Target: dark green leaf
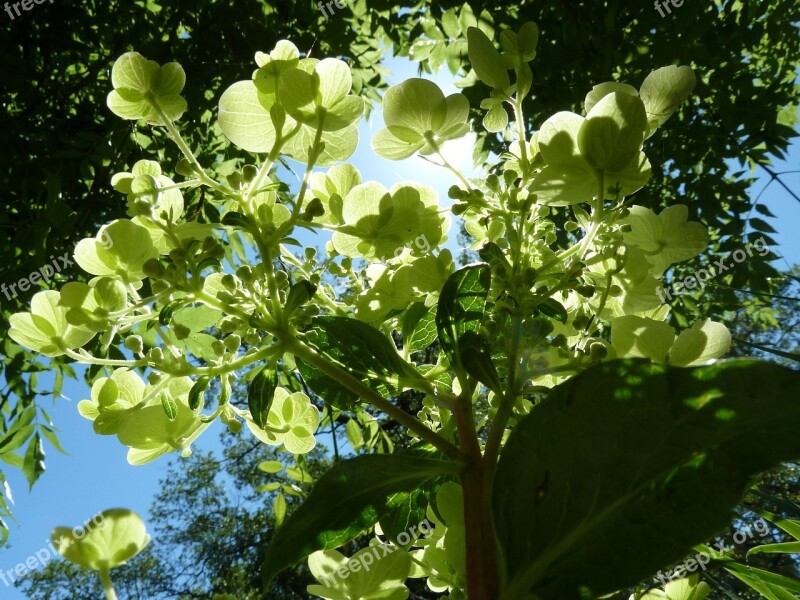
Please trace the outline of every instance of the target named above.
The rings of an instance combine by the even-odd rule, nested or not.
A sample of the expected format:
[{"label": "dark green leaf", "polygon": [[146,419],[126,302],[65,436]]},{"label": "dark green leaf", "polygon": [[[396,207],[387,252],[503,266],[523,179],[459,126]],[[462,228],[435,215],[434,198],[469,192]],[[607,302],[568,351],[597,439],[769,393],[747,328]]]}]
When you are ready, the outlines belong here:
[{"label": "dark green leaf", "polygon": [[330,405],[343,410],[351,408],[360,398],[355,394],[317,369],[309,365],[298,358],[295,358],[298,370],[308,388]]},{"label": "dark green leaf", "polygon": [[498,373],[492,360],[487,341],[483,335],[469,331],[462,336],[460,344],[460,356],[461,362],[467,372],[472,375],[498,395],[504,394]]},{"label": "dark green leaf", "polygon": [[46,426],[40,428],[40,430],[43,436],[55,447],[57,451],[63,454],[67,455],[69,454],[65,451],[57,437],[55,430],[52,429]]},{"label": "dark green leaf", "polygon": [[310,330],[316,333],[316,338],[308,338],[308,344],[349,372],[356,375],[371,387],[383,395],[390,395],[393,391],[402,387],[401,380],[417,380],[421,377],[412,366],[399,355],[393,342],[379,331],[365,323],[352,318],[331,316],[321,316],[313,319]]},{"label": "dark green leaf", "polygon": [[313,297],[316,292],[317,286],[304,279],[292,285],[288,293],[285,306],[286,313],[291,314],[296,310],[307,303]]},{"label": "dark green leaf", "polygon": [[363,455],[339,463],[319,479],[308,498],[275,533],[264,560],[263,576],[266,588],[275,575],[317,550],[332,549],[350,541],[377,522],[379,515],[387,510],[387,504],[394,494],[418,489],[434,476],[454,472],[455,465],[431,455],[427,457],[408,454],[387,454],[383,455]]},{"label": "dark green leaf", "polygon": [[271,405],[274,399],[274,395],[276,388],[276,373],[271,367],[263,367],[256,375],[250,383],[248,387],[248,406],[253,420],[257,426],[262,428],[266,425]]},{"label": "dark green leaf", "polygon": [[398,543],[398,536],[403,533],[407,534],[411,527],[419,524],[426,519],[426,509],[429,502],[429,493],[427,489],[420,488],[406,492],[401,492],[394,494],[387,499],[386,508],[379,516],[380,525],[385,536],[393,543],[401,547],[409,545],[413,539],[405,544]]},{"label": "dark green leaf", "polygon": [[755,207],[756,211],[763,215],[767,217],[774,218],[776,218],[775,215],[771,212],[767,206],[759,203],[755,205]]},{"label": "dark green leaf", "polygon": [[749,221],[751,226],[758,231],[763,232],[772,233],[776,233],[776,230],[764,220],[759,218],[751,218]]},{"label": "dark green leaf", "polygon": [[251,217],[235,211],[230,211],[224,215],[221,221],[223,225],[230,226],[238,229],[242,229],[248,231],[252,231],[256,229]]},{"label": "dark green leaf", "polygon": [[188,397],[188,405],[191,410],[197,410],[203,400],[204,391],[209,388],[210,379],[207,375],[202,377],[198,378],[190,390]]},{"label": "dark green leaf", "polygon": [[442,290],[437,309],[436,320],[440,343],[456,369],[467,372],[492,389],[499,389],[499,379],[489,354],[487,341],[480,331],[485,312],[491,280],[491,271],[488,265],[482,263],[465,267],[457,271],[449,277]]},{"label": "dark green leaf", "polygon": [[0,453],[9,453],[21,447],[30,437],[34,432],[36,428],[35,425],[26,425],[19,428],[15,428],[13,432],[10,429],[0,441]]},{"label": "dark green leaf", "polygon": [[800,355],[793,353],[783,351],[747,341],[739,339],[734,339],[735,342],[744,344],[748,346],[756,348],[762,351],[786,358],[795,361],[800,362]]},{"label": "dark green leaf", "polygon": [[38,432],[30,439],[24,458],[22,470],[31,488],[45,470],[44,460],[45,456],[42,440]]},{"label": "dark green leaf", "polygon": [[418,302],[408,307],[401,319],[401,333],[403,337],[404,349],[408,354],[423,350],[429,346],[437,338],[437,331],[435,321],[435,312],[432,308],[426,307],[424,303]]},{"label": "dark green leaf", "polygon": [[568,315],[564,306],[559,302],[552,298],[548,298],[536,306],[541,313],[542,313],[563,323],[566,323],[568,319]]},{"label": "dark green leaf", "polygon": [[173,313],[187,302],[187,299],[183,298],[179,298],[168,303],[159,311],[159,325],[166,326],[171,321]]},{"label": "dark green leaf", "polygon": [[507,566],[508,587],[502,599],[515,600],[530,592],[543,600],[593,597],[633,585],[688,554],[693,546],[710,538],[730,522],[732,509],[741,499],[755,475],[784,461],[800,458],[800,374],[774,364],[751,360],[733,360],[691,369],[661,366],[640,359],[601,363],[557,387],[516,426],[500,458],[493,489],[495,523]]}]

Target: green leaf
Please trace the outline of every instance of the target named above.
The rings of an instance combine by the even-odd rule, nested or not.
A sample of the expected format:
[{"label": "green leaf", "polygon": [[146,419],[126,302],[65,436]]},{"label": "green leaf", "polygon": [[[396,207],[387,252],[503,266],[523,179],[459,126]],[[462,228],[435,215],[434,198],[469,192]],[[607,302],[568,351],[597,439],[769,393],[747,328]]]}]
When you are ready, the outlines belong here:
[{"label": "green leaf", "polygon": [[44,425],[41,429],[42,435],[55,447],[57,451],[63,454],[68,455],[68,454],[61,444],[56,434],[56,431]]},{"label": "green leaf", "polygon": [[284,464],[279,461],[264,461],[258,464],[258,469],[263,471],[267,473],[274,474],[279,472],[284,469]]},{"label": "green leaf", "polygon": [[537,305],[537,309],[542,313],[563,323],[566,323],[568,319],[568,315],[564,306],[556,300],[552,298],[548,298]]},{"label": "green leaf", "polygon": [[800,581],[774,573],[736,563],[726,563],[724,568],[743,582],[769,600],[796,600],[800,591]]},{"label": "green leaf", "polygon": [[144,278],[143,265],[152,258],[158,258],[159,253],[147,228],[127,219],[118,219],[102,227],[95,238],[82,239],[75,247],[75,260],[84,271],[93,275],[118,277],[125,281],[137,281]]},{"label": "green leaf", "polygon": [[[558,387],[518,423],[505,446],[498,465],[493,490],[495,523],[507,566],[508,587],[502,599],[517,599],[531,591],[544,600],[596,596],[633,585],[688,554],[692,546],[710,538],[731,521],[731,509],[739,502],[756,474],[800,455],[800,402],[800,374],[777,365],[753,360],[733,360],[693,369],[668,367],[637,361],[612,361],[591,368]],[[641,523],[664,535],[641,536]]]},{"label": "green leaf", "polygon": [[410,529],[425,520],[427,508],[431,494],[429,488],[435,480],[430,480],[421,488],[405,492],[399,492],[387,498],[386,509],[379,515],[379,520],[382,531],[391,542],[400,547],[409,546],[414,540],[414,536],[405,544],[400,544],[397,537],[405,532],[407,538]]},{"label": "green leaf", "polygon": [[485,129],[490,132],[498,132],[502,131],[507,127],[509,120],[505,109],[503,105],[499,103],[492,107],[485,115],[482,122]]},{"label": "green leaf", "polygon": [[437,337],[437,331],[435,319],[436,312],[432,308],[426,307],[424,303],[418,302],[411,305],[404,313],[401,319],[401,332],[403,337],[404,349],[407,354],[423,350],[429,346]]},{"label": "green leaf", "polygon": [[[326,166],[341,161],[347,160],[354,152],[358,144],[359,136],[358,126],[353,124],[336,131],[324,131],[321,136],[321,141],[324,147],[314,162],[318,166]],[[308,127],[302,127],[298,133],[290,139],[285,149],[286,155],[302,163],[307,163],[310,156],[309,148],[313,147],[316,131]]]},{"label": "green leaf", "polygon": [[[482,368],[469,372],[490,387],[494,386],[494,376],[490,375],[488,381],[484,381],[486,369],[490,372],[495,369],[485,348],[487,342],[479,331],[484,318],[491,281],[491,269],[485,262],[462,268],[449,277],[442,290],[437,308],[436,323],[441,346],[457,369],[462,370],[484,363]],[[465,365],[461,351],[468,348],[469,355]]]},{"label": "green leaf", "polygon": [[275,519],[276,526],[281,526],[284,520],[286,513],[286,501],[285,497],[282,493],[278,493],[273,503],[273,511]]},{"label": "green leaf", "polygon": [[248,387],[248,407],[255,424],[262,428],[266,425],[272,403],[275,395],[276,385],[276,374],[274,370],[268,366],[261,369],[256,375],[250,383]]},{"label": "green leaf", "polygon": [[749,221],[750,225],[756,230],[760,232],[777,233],[775,229],[765,221],[759,218],[751,218]]},{"label": "green leaf", "polygon": [[443,13],[441,19],[442,29],[447,36],[453,40],[461,37],[462,33],[455,10],[456,9],[450,8]]},{"label": "green leaf", "polygon": [[[312,596],[337,600],[348,600],[357,598],[363,600],[405,600],[409,596],[409,591],[405,584],[411,571],[412,561],[409,553],[395,550],[387,556],[381,556],[382,551],[375,540],[369,546],[358,551],[349,558],[334,550],[314,552],[308,559],[308,567],[314,577],[325,585],[309,585],[306,589]],[[339,573],[344,573],[346,577],[341,579]],[[359,565],[369,565],[363,568]]]},{"label": "green leaf", "polygon": [[595,85],[585,98],[584,105],[585,112],[588,114],[597,103],[603,98],[609,94],[615,92],[619,92],[626,93],[633,96],[638,96],[638,92],[634,86],[618,82],[606,82],[601,84]]},{"label": "green leaf", "polygon": [[553,206],[567,206],[588,201],[597,193],[598,184],[596,175],[587,164],[563,164],[546,165],[534,178],[530,191],[536,195],[539,202]]},{"label": "green leaf", "polygon": [[299,392],[290,393],[284,387],[276,387],[271,397],[271,406],[265,421],[267,428],[263,428],[248,419],[246,423],[251,432],[264,443],[274,446],[284,445],[287,451],[296,454],[304,454],[310,452],[316,444],[316,439],[314,435],[319,425],[320,419],[319,411],[306,394]]},{"label": "green leaf", "polygon": [[306,342],[344,369],[357,376],[374,389],[383,395],[388,395],[391,391],[403,387],[402,381],[417,380],[421,377],[412,366],[399,355],[393,342],[376,329],[367,324],[352,318],[332,316],[321,316],[313,319],[310,330],[316,333],[316,337]]},{"label": "green leaf", "polygon": [[298,358],[295,358],[298,370],[308,388],[330,405],[343,410],[349,409],[358,402],[360,397],[317,369]]},{"label": "green leaf", "polygon": [[161,404],[165,414],[170,422],[174,422],[178,415],[178,409],[177,404],[170,394],[165,393],[161,395]]},{"label": "green leaf", "polygon": [[394,493],[414,491],[435,475],[454,473],[456,465],[432,456],[426,457],[408,454],[364,455],[340,462],[321,477],[304,503],[293,512],[276,532],[267,550],[263,565],[263,576],[265,589],[278,573],[316,551],[332,549],[350,541],[375,524]]},{"label": "green leaf", "polygon": [[503,391],[497,370],[491,358],[488,341],[484,335],[471,331],[467,331],[461,337],[459,343],[459,354],[461,363],[465,370],[498,395],[502,395]]},{"label": "green leaf", "polygon": [[60,294],[52,289],[34,294],[32,299],[30,312],[12,314],[9,318],[10,328],[8,332],[10,338],[22,345],[46,356],[58,356],[64,353],[63,346],[71,348],[81,347],[94,337],[95,333],[69,324],[66,318],[67,308],[60,306]]},{"label": "green leaf", "polygon": [[485,33],[476,27],[471,27],[467,30],[468,50],[470,63],[478,78],[484,83],[495,89],[504,90],[510,85],[507,69],[499,53]]},{"label": "green leaf", "polygon": [[31,488],[42,474],[46,471],[44,462],[45,456],[41,435],[37,431],[30,440],[24,459],[22,470]]},{"label": "green leaf", "polygon": [[800,554],[800,541],[790,542],[759,545],[747,551],[747,556],[763,553],[775,553],[796,554]]},{"label": "green leaf", "polygon": [[361,428],[355,419],[349,419],[345,427],[345,431],[347,439],[354,451],[358,452],[364,444],[364,440]]},{"label": "green leaf", "polygon": [[292,285],[287,295],[285,306],[286,313],[290,315],[302,306],[309,302],[316,292],[317,286],[311,283],[307,280],[303,279]]},{"label": "green leaf", "polygon": [[204,391],[210,386],[210,378],[207,376],[202,376],[196,380],[189,392],[188,397],[188,406],[193,411],[198,410],[203,402]]}]

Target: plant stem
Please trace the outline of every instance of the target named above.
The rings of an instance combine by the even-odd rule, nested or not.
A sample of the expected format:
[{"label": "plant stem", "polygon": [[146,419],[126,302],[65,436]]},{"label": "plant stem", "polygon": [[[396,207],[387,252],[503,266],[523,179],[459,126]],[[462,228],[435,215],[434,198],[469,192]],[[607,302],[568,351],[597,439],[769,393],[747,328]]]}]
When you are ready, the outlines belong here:
[{"label": "plant stem", "polygon": [[509,379],[504,395],[501,399],[498,410],[493,421],[485,449],[483,460],[486,473],[486,485],[490,488],[495,466],[500,452],[500,447],[507,423],[513,413],[513,409],[517,396],[517,375],[519,360],[518,356],[521,331],[521,319],[515,315],[512,319],[512,329],[511,350],[508,362]]},{"label": "plant stem", "polygon": [[105,569],[101,569],[99,572],[100,579],[106,596],[106,600],[118,600],[118,597],[112,583],[110,576],[109,570]]},{"label": "plant stem", "polygon": [[522,98],[516,98],[513,103],[515,118],[517,129],[518,141],[520,145],[520,160],[523,171],[521,174],[523,178],[523,182],[527,179],[527,175],[530,169],[530,163],[527,154],[527,144],[523,117],[522,102]]},{"label": "plant stem", "polygon": [[184,140],[176,126],[166,115],[156,101],[151,105],[156,109],[157,113],[162,120],[168,131],[171,137],[185,157],[192,165],[200,181],[211,188],[226,196],[234,197],[237,195],[231,190],[226,188],[208,175],[199,163],[194,154]]},{"label": "plant stem", "polygon": [[446,159],[441,150],[433,135],[428,134],[424,137],[428,143],[434,150],[439,157],[443,162],[443,166],[452,172],[461,182],[467,190],[472,191],[473,189],[471,185],[459,169],[456,168]]},{"label": "plant stem", "polygon": [[91,356],[85,356],[69,348],[64,348],[63,350],[64,354],[83,364],[89,364],[103,366],[134,368],[143,367],[147,365],[147,359],[133,360],[123,360],[98,358]]},{"label": "plant stem", "polygon": [[376,407],[415,433],[418,437],[434,446],[451,459],[463,463],[465,458],[464,453],[454,445],[430,429],[411,415],[405,412],[384,398],[360,381],[319,354],[296,338],[286,340],[285,350],[315,367],[356,394],[366,402]]},{"label": "plant stem", "polygon": [[498,552],[491,508],[490,488],[486,480],[488,474],[483,460],[472,413],[472,402],[469,394],[464,394],[458,400],[455,413],[460,442],[469,460],[459,475],[461,484],[464,504],[464,515],[466,551],[467,591],[469,600],[498,600],[500,591],[500,581]]},{"label": "plant stem", "polygon": [[604,209],[604,172],[601,171],[598,179],[598,194],[592,215],[591,223],[586,235],[580,244],[580,259],[583,260],[599,230],[605,214]]}]

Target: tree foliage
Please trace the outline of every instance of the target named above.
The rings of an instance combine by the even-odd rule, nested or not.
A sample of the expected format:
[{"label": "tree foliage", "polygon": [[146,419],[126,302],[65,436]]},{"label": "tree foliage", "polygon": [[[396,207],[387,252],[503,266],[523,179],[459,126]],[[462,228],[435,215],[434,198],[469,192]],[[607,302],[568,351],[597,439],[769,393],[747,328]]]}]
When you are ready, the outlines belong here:
[{"label": "tree foliage", "polygon": [[[700,154],[708,145],[686,138],[668,150],[653,143],[674,127],[701,133],[720,98],[703,90],[729,63],[705,64],[702,50],[681,65],[654,66],[641,45],[588,90],[579,108],[538,116],[540,26],[528,21],[510,26],[470,6],[444,9],[431,10],[409,51],[436,69],[438,53],[472,93],[446,96],[430,81],[416,77],[389,88],[382,99],[384,128],[371,137],[373,152],[391,160],[432,155],[456,178],[444,209],[434,189],[409,181],[387,189],[345,162],[359,143],[358,123],[367,109],[359,63],[313,56],[285,39],[256,54],[253,75],[201,97],[219,99],[212,134],[206,116],[186,127],[192,108],[184,67],[129,51],[116,58],[105,104],[116,117],[151,127],[152,138],[175,143],[182,159],[161,146],[111,178],[111,186],[125,201],[125,212],[76,244],[72,257],[92,279],[34,294],[29,310],[10,315],[10,338],[39,355],[90,364],[91,397],[78,407],[100,435],[117,435],[132,465],[142,465],[173,451],[190,457],[193,443],[216,419],[300,458],[315,449],[318,426],[349,416],[346,427],[353,448],[364,446],[371,416],[382,412],[405,429],[407,450],[399,451],[384,430],[377,454],[347,459],[322,474],[303,504],[289,516],[283,489],[272,502],[277,528],[263,559],[263,584],[268,591],[282,571],[305,557],[319,585],[307,589],[323,597],[407,597],[409,577],[453,598],[579,598],[642,585],[657,567],[671,563],[724,526],[755,475],[798,456],[797,372],[771,364],[747,360],[713,363],[732,345],[729,329],[708,317],[732,311],[740,293],[754,293],[750,308],[774,295],[773,268],[744,258],[769,255],[768,223],[759,218],[738,218],[747,201],[710,195],[744,183],[727,169],[726,158],[757,164],[782,151],[793,132],[795,74],[779,79],[774,122],[747,133],[730,156]],[[489,175],[471,181],[448,162],[441,144],[463,138],[471,128],[470,107],[481,106],[483,136],[477,154]],[[5,442],[31,439],[24,458],[12,454],[32,483],[45,467],[40,435],[27,397]],[[721,567],[754,589],[781,597],[798,590],[797,581],[722,557]],[[457,269],[445,243],[452,216],[460,217],[482,262]],[[742,269],[690,272],[691,260],[709,247],[716,257],[732,251],[733,262],[750,265],[741,289]],[[624,526],[631,517],[671,534],[623,559],[614,550],[640,545]],[[333,232],[324,252],[290,250],[305,229]],[[745,16],[767,18],[734,3],[711,5],[720,28]],[[789,56],[798,48],[781,27],[764,26],[760,36]],[[283,182],[275,166],[287,158],[306,167],[297,191]],[[757,71],[751,91],[782,63],[746,53],[748,66]],[[349,560],[336,549],[371,530],[377,537]],[[423,395],[422,408],[414,415],[394,401],[408,391]],[[232,385],[238,377],[249,383],[247,408],[231,401]],[[792,553],[795,541],[752,548],[752,553]],[[681,593],[704,597],[709,586],[689,577]],[[403,529],[421,517],[433,525],[422,538]],[[769,515],[771,522],[797,539],[797,522]],[[664,305],[664,279],[681,299]],[[630,461],[645,441],[655,442],[655,451]],[[106,567],[100,568],[106,595],[114,598]],[[688,205],[675,194],[718,201]],[[701,292],[713,277],[717,294],[704,298]],[[355,19],[373,16],[356,4]],[[219,397],[203,396],[211,383]]]}]

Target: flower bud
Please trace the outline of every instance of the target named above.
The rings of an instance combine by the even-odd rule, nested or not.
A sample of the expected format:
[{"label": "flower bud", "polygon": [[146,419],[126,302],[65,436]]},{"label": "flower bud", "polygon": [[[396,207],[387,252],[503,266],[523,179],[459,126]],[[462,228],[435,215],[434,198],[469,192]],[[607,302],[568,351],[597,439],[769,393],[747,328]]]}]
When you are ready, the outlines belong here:
[{"label": "flower bud", "polygon": [[313,198],[309,203],[306,208],[304,213],[308,221],[316,217],[321,216],[325,214],[325,210],[324,206],[319,198]]},{"label": "flower bud", "polygon": [[607,356],[608,352],[607,346],[600,342],[592,342],[589,347],[589,352],[591,360],[598,361],[603,359]]},{"label": "flower bud", "polygon": [[160,363],[164,360],[164,355],[162,349],[158,347],[153,347],[148,353],[148,361],[155,363]]},{"label": "flower bud", "polygon": [[180,266],[184,265],[186,262],[186,251],[182,248],[175,248],[169,252],[169,256],[173,263]]},{"label": "flower bud", "polygon": [[133,335],[126,338],[124,342],[124,346],[129,350],[137,354],[141,354],[143,350],[143,342],[142,338],[138,335]]},{"label": "flower bud", "polygon": [[142,268],[143,272],[147,277],[157,278],[162,278],[164,274],[164,268],[160,261],[156,257],[148,260],[144,263]]},{"label": "flower bud", "polygon": [[194,167],[190,161],[185,158],[181,158],[176,165],[175,170],[177,173],[186,177],[192,177],[195,175],[195,171]]},{"label": "flower bud", "polygon": [[233,275],[226,273],[221,279],[222,284],[227,290],[232,291],[236,291],[236,281]]},{"label": "flower bud", "polygon": [[223,342],[226,348],[232,353],[236,353],[241,345],[241,336],[233,334],[226,337]]},{"label": "flower bud", "polygon": [[256,176],[258,171],[255,165],[247,164],[242,169],[242,179],[248,183],[252,181]]}]

